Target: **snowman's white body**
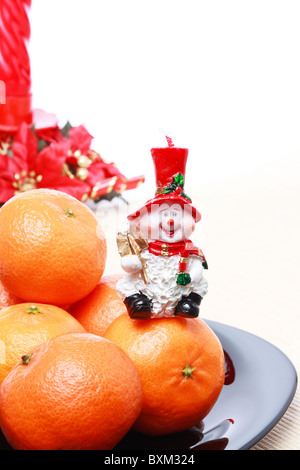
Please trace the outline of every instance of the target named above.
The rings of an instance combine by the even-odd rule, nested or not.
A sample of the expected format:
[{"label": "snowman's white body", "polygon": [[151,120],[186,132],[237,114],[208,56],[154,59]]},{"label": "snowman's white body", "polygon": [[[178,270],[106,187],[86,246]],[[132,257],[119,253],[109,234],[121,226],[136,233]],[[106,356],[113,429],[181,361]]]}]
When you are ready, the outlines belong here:
[{"label": "snowman's white body", "polygon": [[125,275],[117,284],[117,292],[123,299],[128,296],[141,292],[152,300],[152,312],[153,316],[173,316],[175,307],[182,296],[187,296],[192,292],[199,294],[202,298],[207,292],[207,282],[203,275],[203,269],[200,257],[191,255],[188,264],[188,269],[191,274],[192,282],[185,286],[181,286],[176,284],[180,255],[176,255],[168,257],[153,255],[148,249],[144,249],[141,253],[141,257],[147,273],[148,283],[144,282],[141,271]]},{"label": "snowman's white body", "polygon": [[[144,248],[138,256],[133,255],[122,258],[122,267],[127,273],[117,284],[117,292],[122,299],[140,292],[152,300],[152,317],[169,317],[174,315],[174,310],[178,302],[183,296],[187,296],[192,292],[198,294],[203,298],[207,292],[208,284],[203,274],[202,257],[194,255],[188,256],[187,269],[191,277],[191,282],[184,286],[176,284],[181,254],[170,256],[157,255],[149,252],[148,248]],[[139,219],[139,228],[145,236],[152,235],[149,241],[157,239],[161,242],[174,243],[183,240],[187,240],[194,229],[195,224],[189,213],[185,213],[181,208],[164,204],[163,209],[160,205],[156,211],[151,211],[151,218],[148,213]],[[146,272],[147,282],[145,282],[141,269],[142,265]],[[168,226],[172,219],[172,233]]]}]

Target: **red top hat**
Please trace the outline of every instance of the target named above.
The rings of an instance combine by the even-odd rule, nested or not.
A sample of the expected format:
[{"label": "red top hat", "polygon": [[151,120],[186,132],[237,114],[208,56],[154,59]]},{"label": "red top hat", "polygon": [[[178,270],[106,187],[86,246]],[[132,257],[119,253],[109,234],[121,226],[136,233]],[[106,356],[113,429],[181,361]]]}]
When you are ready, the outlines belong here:
[{"label": "red top hat", "polygon": [[188,155],[188,149],[183,148],[171,147],[164,147],[162,148],[152,148],[151,153],[155,169],[156,183],[158,191],[159,192],[161,187],[163,190],[167,185],[171,183],[174,176],[179,173],[185,177],[186,166]]},{"label": "red top hat", "polygon": [[128,220],[132,221],[139,217],[144,208],[150,209],[151,206],[155,204],[168,203],[176,203],[182,206],[188,205],[196,222],[200,222],[201,215],[197,209],[191,205],[192,201],[184,192],[184,183],[186,166],[188,155],[188,149],[175,147],[168,138],[169,147],[155,148],[150,149],[155,169],[156,182],[157,188],[155,197],[146,202],[143,208],[128,216]]}]

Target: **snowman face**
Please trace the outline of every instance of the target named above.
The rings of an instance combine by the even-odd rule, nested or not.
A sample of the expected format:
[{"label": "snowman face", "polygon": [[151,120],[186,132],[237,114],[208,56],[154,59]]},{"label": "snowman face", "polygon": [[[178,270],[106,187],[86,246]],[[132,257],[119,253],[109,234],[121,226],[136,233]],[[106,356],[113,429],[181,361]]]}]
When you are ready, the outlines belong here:
[{"label": "snowman face", "polygon": [[140,230],[147,239],[158,240],[163,242],[172,243],[188,239],[193,232],[195,227],[195,222],[190,210],[189,206],[183,207],[179,204],[173,204],[163,203],[163,204],[151,207],[151,212],[143,215],[140,220]]}]

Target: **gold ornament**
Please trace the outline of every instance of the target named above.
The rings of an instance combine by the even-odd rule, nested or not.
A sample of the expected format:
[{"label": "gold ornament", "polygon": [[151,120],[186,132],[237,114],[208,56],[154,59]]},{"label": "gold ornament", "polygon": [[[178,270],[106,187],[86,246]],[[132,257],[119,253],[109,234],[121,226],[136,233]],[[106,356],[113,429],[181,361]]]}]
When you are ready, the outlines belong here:
[{"label": "gold ornament", "polygon": [[79,149],[75,151],[73,155],[75,156],[73,157],[79,158],[81,154],[81,152]]},{"label": "gold ornament", "polygon": [[15,174],[14,178],[16,179],[12,182],[13,187],[16,189],[15,194],[17,194],[20,192],[25,192],[29,190],[35,189],[37,188],[37,184],[41,182],[42,178],[42,175],[36,175],[35,171],[30,171],[29,176],[25,170],[22,170],[21,175],[19,174]]},{"label": "gold ornament", "polygon": [[71,172],[67,163],[64,163],[63,166],[63,171],[62,173],[72,179],[76,176]]},{"label": "gold ornament", "polygon": [[90,148],[87,152],[87,157],[93,162],[99,159],[102,161],[102,157],[101,159],[100,154],[95,151],[91,149]]},{"label": "gold ornament", "polygon": [[11,146],[10,143],[5,142],[1,142],[0,145],[0,155],[4,155],[2,156],[8,155],[8,153],[10,149]]},{"label": "gold ornament", "polygon": [[85,168],[78,168],[76,172],[76,174],[77,178],[78,178],[83,181],[88,177],[88,170]]},{"label": "gold ornament", "polygon": [[80,155],[77,160],[77,163],[79,167],[83,168],[87,168],[91,165],[92,161],[85,155]]}]

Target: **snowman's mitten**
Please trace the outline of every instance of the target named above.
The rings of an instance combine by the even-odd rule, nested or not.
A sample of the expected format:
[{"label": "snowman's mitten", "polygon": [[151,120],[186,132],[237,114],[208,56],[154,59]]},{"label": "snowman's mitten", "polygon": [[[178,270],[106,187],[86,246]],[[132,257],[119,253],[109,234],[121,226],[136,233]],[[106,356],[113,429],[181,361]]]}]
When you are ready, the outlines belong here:
[{"label": "snowman's mitten", "polygon": [[201,262],[197,260],[195,263],[195,260],[189,272],[191,278],[191,282],[196,282],[196,283],[200,281],[202,277],[203,273],[203,267]]},{"label": "snowman's mitten", "polygon": [[123,268],[125,272],[129,273],[133,273],[141,271],[142,267],[142,264],[140,260],[137,255],[129,255],[122,258],[121,261],[122,268]]}]

